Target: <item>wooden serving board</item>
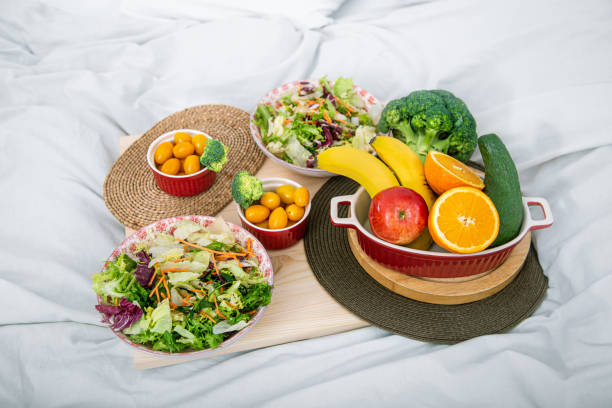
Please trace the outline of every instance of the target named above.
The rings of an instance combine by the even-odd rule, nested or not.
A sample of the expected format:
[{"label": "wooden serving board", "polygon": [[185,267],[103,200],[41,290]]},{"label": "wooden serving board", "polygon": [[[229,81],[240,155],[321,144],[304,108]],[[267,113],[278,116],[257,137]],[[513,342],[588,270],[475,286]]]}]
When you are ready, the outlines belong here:
[{"label": "wooden serving board", "polygon": [[[275,286],[271,302],[259,322],[237,342],[217,353],[213,353],[210,357],[334,334],[370,325],[351,313],[333,299],[317,281],[308,265],[302,240],[295,245],[287,249],[268,252],[273,264]],[[298,175],[268,159],[257,174],[259,178],[274,177],[283,177],[291,179],[307,187],[312,197],[327,180],[326,178],[315,178]],[[146,369],[182,363],[208,357],[182,358],[164,358],[138,351],[134,351],[134,364],[137,369]],[[230,203],[218,214],[228,221],[240,225],[240,221],[234,204]],[[137,135],[120,137],[120,153],[141,136]],[[126,235],[132,234],[132,230],[126,228]]]},{"label": "wooden serving board", "polygon": [[527,233],[502,264],[494,270],[471,276],[452,278],[428,278],[411,276],[386,267],[377,262],[368,256],[359,245],[357,235],[354,230],[349,230],[349,245],[356,259],[368,274],[382,285],[396,293],[409,298],[423,302],[449,305],[467,303],[483,299],[500,291],[510,283],[517,275],[523,265],[529,251],[531,240],[531,232]]}]

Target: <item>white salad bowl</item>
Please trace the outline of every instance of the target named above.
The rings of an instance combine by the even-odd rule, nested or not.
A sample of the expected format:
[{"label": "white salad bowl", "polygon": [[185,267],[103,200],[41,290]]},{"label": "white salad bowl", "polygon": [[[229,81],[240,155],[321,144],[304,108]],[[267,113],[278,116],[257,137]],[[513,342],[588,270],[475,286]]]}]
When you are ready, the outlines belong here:
[{"label": "white salad bowl", "polygon": [[[279,164],[299,174],[314,177],[328,177],[335,176],[336,174],[320,169],[306,167],[286,162],[269,151],[266,147],[263,141],[258,126],[254,124],[257,105],[264,104],[275,106],[276,102],[285,94],[292,89],[296,88],[301,85],[305,85],[309,84],[316,87],[319,83],[319,79],[307,79],[305,80],[295,81],[281,85],[281,86],[270,91],[260,100],[253,110],[250,117],[250,128],[253,139],[257,145],[267,157]],[[365,105],[365,108],[368,112],[374,105],[378,105],[382,109],[384,105],[375,97],[368,92],[356,86],[352,87],[362,99]],[[329,84],[334,84],[331,80]]]},{"label": "white salad bowl", "polygon": [[[140,229],[128,237],[116,248],[112,252],[106,262],[112,261],[124,253],[133,255],[139,251],[138,245],[151,238],[154,233],[170,233],[174,231],[176,222],[182,220],[190,220],[206,227],[213,223],[216,218],[209,216],[193,215],[189,216],[180,216],[161,220]],[[127,336],[120,331],[112,330],[115,335],[135,349],[146,353],[169,358],[179,358],[201,356],[215,353],[226,348],[237,341],[249,331],[261,318],[267,306],[261,306],[245,327],[228,338],[213,349],[208,349],[173,353],[157,351],[143,345],[132,342]],[[273,287],[273,266],[267,252],[263,246],[254,236],[244,229],[236,225],[226,221],[240,246],[246,247],[248,239],[251,239],[251,246],[259,262],[259,267],[269,285]],[[106,270],[106,263],[102,270]]]}]

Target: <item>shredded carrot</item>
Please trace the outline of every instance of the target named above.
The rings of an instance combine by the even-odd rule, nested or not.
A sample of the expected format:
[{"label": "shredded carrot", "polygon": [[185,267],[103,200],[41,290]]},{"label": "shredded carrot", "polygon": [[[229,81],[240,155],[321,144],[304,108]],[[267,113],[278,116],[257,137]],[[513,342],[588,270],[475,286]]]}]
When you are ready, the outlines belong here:
[{"label": "shredded carrot", "polygon": [[218,306],[216,294],[213,294],[213,298],[215,305],[215,310],[218,315],[224,319],[227,319],[227,317],[222,314],[219,309]]},{"label": "shredded carrot", "polygon": [[238,310],[239,308],[236,306],[235,306],[227,301],[224,300],[225,303],[231,308]]},{"label": "shredded carrot", "polygon": [[329,123],[331,124],[332,122],[328,114],[326,113],[328,112],[324,112],[323,115],[324,115],[324,119]]},{"label": "shredded carrot", "polygon": [[224,287],[220,287],[220,294],[222,294],[224,290]]},{"label": "shredded carrot", "polygon": [[166,294],[162,292],[161,295],[161,296],[164,300],[166,298]]},{"label": "shredded carrot", "polygon": [[160,279],[157,284],[151,292],[149,296],[150,297],[152,297],[153,293],[154,291],[155,293],[158,289],[158,288],[162,282],[162,280]]},{"label": "shredded carrot", "polygon": [[197,289],[191,289],[196,292],[203,293],[204,295],[205,292],[201,290]]},{"label": "shredded carrot", "polygon": [[199,313],[201,314],[210,320],[214,323],[216,324],[217,323],[211,316],[206,313],[202,311]]},{"label": "shredded carrot", "polygon": [[223,254],[227,252],[220,251],[216,251],[205,247],[190,243],[190,242],[182,240],[178,238],[174,238],[178,241],[186,245],[199,249],[207,251],[213,253]]},{"label": "shredded carrot", "polygon": [[340,104],[344,107],[350,112],[356,112],[350,106],[340,99],[338,97],[334,96],[335,101]]},{"label": "shredded carrot", "polygon": [[221,275],[220,274],[219,271],[217,267],[217,264],[214,258],[214,256],[210,258],[212,258],[214,268],[217,276]]},{"label": "shredded carrot", "polygon": [[253,310],[247,313],[247,314],[251,315],[256,314],[257,310]]},{"label": "shredded carrot", "polygon": [[189,249],[187,245],[183,245],[185,246],[183,248],[185,252],[189,252]]},{"label": "shredded carrot", "polygon": [[160,297],[159,290],[156,290],[155,292],[157,300],[158,305],[159,304],[161,300],[160,301]]},{"label": "shredded carrot", "polygon": [[115,298],[114,305],[117,306],[118,304],[118,298]]},{"label": "shredded carrot", "polygon": [[241,262],[238,258],[238,256],[234,256],[234,258],[238,263],[241,268],[243,267],[242,263]]},{"label": "shredded carrot", "polygon": [[184,261],[188,261],[189,259],[189,257],[184,257],[186,258],[182,258],[171,261],[175,263],[176,263]]},{"label": "shredded carrot", "polygon": [[166,281],[165,276],[162,275],[162,277],[163,283],[167,293],[168,298],[170,299],[170,292]]},{"label": "shredded carrot", "polygon": [[156,273],[153,273],[151,278],[150,281],[149,281],[147,286],[148,286],[152,285],[155,279],[156,275]]},{"label": "shredded carrot", "polygon": [[188,269],[184,269],[170,268],[168,269],[163,270],[159,271],[162,273],[173,272],[185,272],[190,270]]},{"label": "shredded carrot", "polygon": [[349,123],[341,119],[336,118],[335,120],[339,122],[341,122],[347,125],[349,125]]}]

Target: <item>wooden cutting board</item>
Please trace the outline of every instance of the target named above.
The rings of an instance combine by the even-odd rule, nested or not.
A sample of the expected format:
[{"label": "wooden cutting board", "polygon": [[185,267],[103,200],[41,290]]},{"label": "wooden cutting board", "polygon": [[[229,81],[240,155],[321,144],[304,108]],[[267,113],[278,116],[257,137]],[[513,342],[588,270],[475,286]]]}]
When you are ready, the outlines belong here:
[{"label": "wooden cutting board", "polygon": [[[303,242],[299,243],[287,249],[269,252],[274,268],[275,287],[271,303],[267,308],[261,320],[247,333],[239,341],[211,356],[215,356],[334,334],[370,325],[351,313],[338,303],[323,289],[314,276],[307,262]],[[325,182],[327,178],[315,178],[298,175],[268,159],[257,174],[259,178],[274,177],[285,177],[296,181],[308,188],[312,197]],[[207,357],[185,358],[164,358],[138,351],[134,351],[134,364],[137,369],[147,369],[181,363]],[[233,203],[230,203],[219,213],[225,220],[240,225],[240,221]],[[120,137],[120,150],[121,154],[140,135]],[[132,230],[126,228],[126,235],[132,234]]]},{"label": "wooden cutting board", "polygon": [[352,252],[359,263],[369,275],[382,285],[396,293],[409,298],[423,302],[449,305],[469,303],[489,297],[505,288],[518,274],[524,263],[530,248],[532,233],[528,232],[512,251],[506,260],[496,269],[472,276],[449,278],[431,278],[411,276],[386,267],[375,261],[364,252],[358,242],[357,233],[353,230],[349,230],[349,244]]}]

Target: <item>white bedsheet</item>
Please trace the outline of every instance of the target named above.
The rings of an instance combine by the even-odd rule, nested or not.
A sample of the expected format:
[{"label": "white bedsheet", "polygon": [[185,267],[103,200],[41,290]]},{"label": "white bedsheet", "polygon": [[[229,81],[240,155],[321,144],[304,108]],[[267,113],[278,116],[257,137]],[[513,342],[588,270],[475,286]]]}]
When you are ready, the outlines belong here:
[{"label": "white bedsheet", "polygon": [[[549,1],[499,2],[468,0],[430,2],[313,0],[297,6],[287,1],[180,1],[33,1],[5,0],[0,3],[0,205],[3,216],[0,234],[0,407],[13,406],[433,406],[543,406],[612,407],[612,215],[612,4],[608,1]],[[283,82],[326,74],[347,76],[385,101],[420,88],[447,88],[465,100],[477,120],[479,134],[498,132],[517,161],[524,193],[548,198],[556,220],[553,228],[535,234],[534,241],[550,286],[544,301],[531,317],[507,334],[481,337],[452,346],[433,345],[395,336],[374,328],[143,372],[134,370],[131,350],[98,321],[89,277],[122,238],[123,229],[105,207],[101,191],[104,178],[118,154],[118,136],[142,132],[167,115],[195,104],[226,103],[249,111],[265,92]]]}]

